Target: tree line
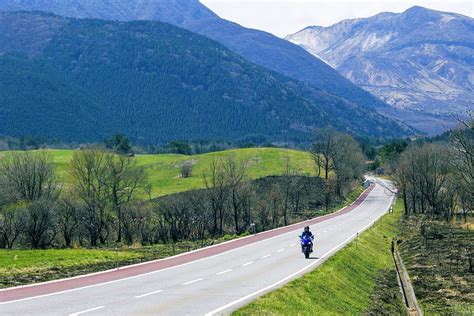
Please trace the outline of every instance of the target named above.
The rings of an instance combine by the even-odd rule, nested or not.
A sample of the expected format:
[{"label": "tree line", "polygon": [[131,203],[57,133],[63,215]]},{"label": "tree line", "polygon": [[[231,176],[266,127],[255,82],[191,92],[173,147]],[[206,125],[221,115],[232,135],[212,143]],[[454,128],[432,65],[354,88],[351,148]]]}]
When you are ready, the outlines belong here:
[{"label": "tree line", "polygon": [[139,201],[140,193],[144,194],[149,190],[144,169],[136,165],[136,161],[122,155],[117,155],[102,149],[88,149],[75,152],[68,168],[68,177],[70,181],[63,183],[57,175],[50,155],[46,152],[18,152],[9,154],[0,161],[0,198],[1,212],[0,219],[1,245],[7,248],[12,248],[16,242],[35,248],[43,248],[57,244],[60,238],[61,244],[69,247],[77,236],[88,239],[90,246],[96,246],[100,243],[104,244],[109,240],[112,230],[116,232],[117,242],[121,242],[128,232],[125,211],[128,206]]},{"label": "tree line", "polygon": [[331,204],[332,197],[345,197],[350,190],[354,181],[360,180],[365,170],[365,166],[364,155],[358,143],[352,136],[341,133],[331,128],[317,129],[311,149],[311,153],[316,166],[316,176],[324,178],[324,186],[325,206],[327,210]]},{"label": "tree line", "polygon": [[[312,150],[318,177],[301,176],[294,170],[289,159],[285,162],[286,167],[281,175],[250,181],[248,162],[231,157],[214,159],[203,175],[194,175],[183,166],[188,176],[201,177],[205,188],[153,199],[146,170],[138,165],[134,157],[116,153],[101,147],[88,148],[75,151],[63,178],[57,175],[51,156],[45,151],[8,153],[0,162],[0,248],[27,248],[70,247],[74,245],[89,247],[138,243],[144,245],[174,242],[185,240],[202,241],[230,234],[240,235],[244,233],[261,231],[289,224],[325,213],[342,201],[360,179],[364,171],[361,151],[352,137],[330,130],[322,130],[317,133]],[[332,150],[327,150],[328,143]]]},{"label": "tree line", "polygon": [[474,211],[474,127],[472,116],[470,120],[462,121],[460,127],[450,132],[449,141],[445,143],[412,143],[400,156],[396,165],[395,177],[402,197],[406,213],[428,214],[439,217],[443,216],[449,221],[454,213],[461,212],[465,218]]},{"label": "tree line", "polygon": [[316,170],[316,177],[301,176],[293,168],[290,160],[286,159],[284,171],[281,175],[250,181],[248,175],[248,163],[231,157],[224,159],[216,159],[211,162],[206,173],[202,175],[205,189],[176,194],[158,199],[154,213],[156,221],[153,234],[149,228],[149,236],[160,239],[153,242],[174,242],[187,239],[196,240],[221,236],[225,234],[240,234],[250,231],[262,231],[286,225],[326,213],[343,200],[361,180],[365,169],[364,157],[358,144],[352,137],[329,128],[316,130],[311,148],[311,152]]}]

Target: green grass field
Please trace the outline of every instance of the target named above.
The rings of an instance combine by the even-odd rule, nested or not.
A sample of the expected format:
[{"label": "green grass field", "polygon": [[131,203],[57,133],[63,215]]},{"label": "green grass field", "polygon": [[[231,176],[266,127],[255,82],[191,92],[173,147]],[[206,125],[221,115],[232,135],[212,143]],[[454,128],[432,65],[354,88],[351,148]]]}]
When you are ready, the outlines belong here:
[{"label": "green grass field", "polygon": [[332,257],[320,267],[302,277],[291,282],[283,287],[260,298],[234,313],[234,315],[324,315],[377,314],[383,311],[387,315],[397,315],[404,314],[404,307],[400,296],[390,249],[391,240],[398,232],[399,223],[403,212],[401,203],[397,203],[394,214],[386,215],[371,228],[359,236],[358,240],[354,241]]},{"label": "green grass field", "polygon": [[[6,287],[24,284],[35,283],[39,281],[45,281],[62,277],[71,276],[75,275],[77,270],[86,265],[90,267],[90,272],[98,271],[103,268],[112,268],[115,261],[116,255],[114,251],[110,250],[99,251],[94,249],[58,249],[54,250],[0,250],[0,287]],[[135,262],[139,260],[141,256],[139,253],[129,252],[119,252],[119,258],[121,262]]]},{"label": "green grass field", "polygon": [[[272,175],[282,175],[285,169],[287,159],[289,159],[293,169],[303,175],[313,175],[315,171],[314,164],[309,153],[295,150],[274,148],[251,148],[249,149],[243,149],[229,150],[198,155],[189,156],[172,154],[148,155],[137,155],[136,157],[138,164],[144,166],[148,173],[149,181],[152,186],[152,197],[157,197],[166,195],[204,187],[202,176],[206,171],[214,158],[225,158],[233,155],[237,160],[246,160],[249,166],[248,175],[251,179],[255,179]],[[58,175],[67,183],[68,179],[67,172],[68,164],[71,159],[74,152],[73,150],[48,150],[57,168]],[[187,178],[179,178],[181,164],[188,162],[194,164],[192,177]],[[0,152],[0,158],[7,153],[8,152]]]}]

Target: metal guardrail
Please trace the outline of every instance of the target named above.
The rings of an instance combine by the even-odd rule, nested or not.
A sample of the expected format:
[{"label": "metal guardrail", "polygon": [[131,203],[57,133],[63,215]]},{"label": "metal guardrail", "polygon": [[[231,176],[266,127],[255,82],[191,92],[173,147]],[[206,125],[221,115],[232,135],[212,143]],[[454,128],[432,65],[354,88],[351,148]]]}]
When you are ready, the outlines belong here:
[{"label": "metal guardrail", "polygon": [[414,290],[412,286],[410,278],[408,272],[405,267],[403,263],[402,259],[396,245],[397,245],[396,241],[392,240],[391,252],[395,265],[396,270],[404,299],[405,305],[408,311],[408,315],[419,316],[423,316],[423,312],[418,304]]}]

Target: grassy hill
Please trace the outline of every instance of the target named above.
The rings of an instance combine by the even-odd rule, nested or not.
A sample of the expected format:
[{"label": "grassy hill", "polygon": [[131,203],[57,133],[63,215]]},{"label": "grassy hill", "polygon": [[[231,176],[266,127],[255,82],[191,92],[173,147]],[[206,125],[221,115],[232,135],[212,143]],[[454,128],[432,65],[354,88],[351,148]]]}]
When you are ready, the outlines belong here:
[{"label": "grassy hill", "polygon": [[[202,178],[213,159],[218,158],[226,158],[232,156],[239,160],[244,160],[248,162],[248,176],[252,179],[256,179],[272,175],[280,175],[284,172],[287,159],[289,159],[293,169],[301,174],[310,175],[314,174],[314,166],[309,153],[295,150],[274,148],[251,148],[249,149],[237,149],[191,156],[172,154],[146,155],[137,155],[136,157],[138,164],[144,166],[148,173],[149,181],[152,186],[152,196],[157,197],[189,190],[203,188],[204,184]],[[56,165],[58,174],[67,182],[68,178],[67,172],[68,164],[71,159],[74,152],[73,150],[48,150],[52,157],[53,161]],[[180,170],[182,163],[193,163],[193,173],[191,177],[187,178],[180,178]],[[0,158],[7,153],[8,152],[0,152]]]}]

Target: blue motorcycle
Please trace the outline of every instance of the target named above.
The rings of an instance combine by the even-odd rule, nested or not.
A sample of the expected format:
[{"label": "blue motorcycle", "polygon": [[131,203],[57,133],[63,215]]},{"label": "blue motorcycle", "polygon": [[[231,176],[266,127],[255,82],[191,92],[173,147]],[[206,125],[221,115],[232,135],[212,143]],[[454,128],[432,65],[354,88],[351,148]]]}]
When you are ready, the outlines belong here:
[{"label": "blue motorcycle", "polygon": [[313,243],[313,238],[312,238],[305,236],[299,236],[300,238],[302,251],[305,256],[305,257],[307,260],[310,256],[311,251],[312,253]]}]

